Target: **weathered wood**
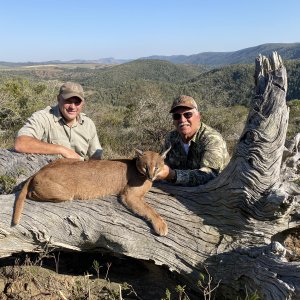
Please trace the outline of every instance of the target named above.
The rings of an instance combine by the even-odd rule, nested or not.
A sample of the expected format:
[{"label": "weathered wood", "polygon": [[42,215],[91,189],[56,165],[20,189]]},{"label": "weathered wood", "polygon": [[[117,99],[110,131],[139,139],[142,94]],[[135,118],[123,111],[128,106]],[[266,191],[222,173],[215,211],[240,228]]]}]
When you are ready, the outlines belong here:
[{"label": "weathered wood", "polygon": [[[204,186],[184,188],[161,183],[157,183],[146,196],[146,201],[156,209],[167,221],[169,228],[169,233],[167,237],[156,236],[152,229],[141,219],[131,214],[118,200],[116,195],[88,201],[76,201],[60,203],[43,203],[26,200],[21,223],[17,226],[12,227],[11,223],[15,194],[1,195],[0,228],[0,256],[5,256],[22,251],[37,251],[45,243],[50,241],[52,247],[77,251],[109,251],[140,259],[151,260],[181,274],[193,285],[206,266],[215,283],[221,280],[217,293],[219,298],[226,297],[233,299],[246,289],[249,294],[256,292],[264,299],[300,299],[300,263],[296,261],[296,249],[287,251],[284,244],[288,236],[297,233],[299,225],[299,189],[291,180],[297,179],[298,157],[298,146],[297,137],[286,149],[284,145],[288,119],[288,109],[286,105],[287,74],[279,56],[275,53],[270,57],[258,56],[256,63],[256,95],[253,100],[246,125],[230,163],[220,176]],[[8,155],[17,156],[11,152],[2,149],[2,161]],[[24,163],[32,156],[17,154]],[[40,162],[47,163],[45,156],[38,156]]]},{"label": "weathered wood", "polygon": [[10,190],[5,182],[11,183],[10,184],[14,183],[15,190],[19,190],[19,185],[30,176],[38,171],[42,167],[52,161],[58,158],[58,156],[43,155],[39,155],[29,154],[25,155],[21,153],[17,153],[12,150],[0,149],[0,174],[1,178],[0,185],[0,194],[6,194],[8,193],[7,189]]}]

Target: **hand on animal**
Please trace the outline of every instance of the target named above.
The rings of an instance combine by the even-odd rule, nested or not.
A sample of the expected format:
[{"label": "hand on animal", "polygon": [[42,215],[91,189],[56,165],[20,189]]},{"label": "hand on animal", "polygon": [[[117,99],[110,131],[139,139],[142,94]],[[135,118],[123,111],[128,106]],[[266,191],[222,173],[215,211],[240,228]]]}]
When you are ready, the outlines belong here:
[{"label": "hand on animal", "polygon": [[73,150],[63,146],[60,147],[62,147],[61,150],[62,156],[65,158],[79,159],[82,160],[82,157],[77,153]]},{"label": "hand on animal", "polygon": [[157,176],[157,180],[172,180],[175,176],[176,175],[174,170],[169,167],[170,166],[164,165],[160,172],[159,172]]}]

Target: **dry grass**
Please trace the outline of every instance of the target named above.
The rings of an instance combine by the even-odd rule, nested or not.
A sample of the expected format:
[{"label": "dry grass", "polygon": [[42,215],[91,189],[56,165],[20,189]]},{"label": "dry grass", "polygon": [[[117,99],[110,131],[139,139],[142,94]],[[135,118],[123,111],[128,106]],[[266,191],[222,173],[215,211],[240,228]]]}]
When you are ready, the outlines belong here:
[{"label": "dry grass", "polygon": [[[79,299],[94,300],[98,299],[113,300],[141,300],[157,300],[162,299],[168,289],[172,291],[172,295],[176,298],[178,294],[175,290],[177,285],[182,283],[176,276],[167,270],[154,265],[153,263],[121,258],[100,254],[52,252],[46,246],[43,253],[38,254],[22,255],[14,258],[0,259],[0,300],[14,299],[15,300],[43,300],[56,300],[60,299],[65,300],[75,300]],[[187,293],[192,294],[188,288]],[[193,297],[189,299],[197,299]]]},{"label": "dry grass", "polygon": [[112,283],[104,279],[94,278],[89,274],[79,276],[75,276],[58,274],[54,271],[49,270],[39,266],[20,266],[15,266],[2,268],[0,280],[0,299],[21,299],[25,300],[30,299],[43,299],[47,300],[70,299],[120,299],[120,291],[122,291],[122,286],[116,283]]}]

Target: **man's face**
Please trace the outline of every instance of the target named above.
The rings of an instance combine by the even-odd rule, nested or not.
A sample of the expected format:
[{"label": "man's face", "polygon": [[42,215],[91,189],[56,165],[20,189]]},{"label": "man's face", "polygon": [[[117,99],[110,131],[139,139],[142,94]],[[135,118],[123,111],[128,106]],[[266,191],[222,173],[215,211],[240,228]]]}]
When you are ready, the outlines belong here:
[{"label": "man's face", "polygon": [[65,100],[60,97],[58,99],[58,103],[60,111],[65,120],[67,125],[72,125],[75,121],[77,117],[82,110],[84,103],[81,99],[77,97],[73,97]]},{"label": "man's face", "polygon": [[185,107],[180,107],[174,111],[172,117],[173,115],[173,123],[177,130],[181,136],[184,142],[188,142],[193,136],[199,128],[200,126],[200,114],[196,109],[192,109]]}]

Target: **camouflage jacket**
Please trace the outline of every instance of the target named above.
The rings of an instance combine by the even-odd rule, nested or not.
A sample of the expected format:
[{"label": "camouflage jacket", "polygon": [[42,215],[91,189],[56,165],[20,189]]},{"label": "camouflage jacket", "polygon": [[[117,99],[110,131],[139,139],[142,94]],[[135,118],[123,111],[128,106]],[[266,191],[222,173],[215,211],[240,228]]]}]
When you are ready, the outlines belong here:
[{"label": "camouflage jacket", "polygon": [[174,131],[170,132],[166,138],[165,143],[165,150],[170,146],[172,147],[168,153],[165,162],[171,168],[175,170],[176,174],[176,179],[175,183],[187,186],[194,186],[203,184],[214,178],[222,171],[229,161],[229,155],[227,149],[226,143],[219,132],[203,123],[202,122],[200,127],[190,142],[187,155],[184,149],[184,144],[178,132]]}]

